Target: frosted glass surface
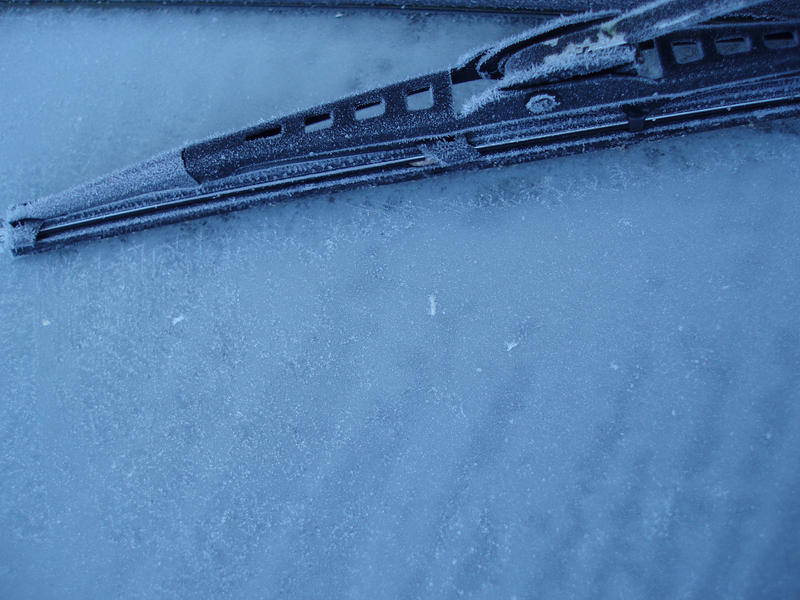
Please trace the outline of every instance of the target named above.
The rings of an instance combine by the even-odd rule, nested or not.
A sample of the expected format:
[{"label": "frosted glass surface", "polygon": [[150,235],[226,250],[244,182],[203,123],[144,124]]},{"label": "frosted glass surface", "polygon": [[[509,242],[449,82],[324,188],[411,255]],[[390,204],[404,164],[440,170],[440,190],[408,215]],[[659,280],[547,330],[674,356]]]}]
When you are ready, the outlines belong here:
[{"label": "frosted glass surface", "polygon": [[[19,259],[0,257],[0,598],[789,598],[800,595],[800,244],[800,122],[785,120],[542,162],[310,198]],[[159,9],[6,9],[0,15],[0,208],[62,189],[193,139],[450,64],[469,49],[525,28],[522,19],[393,13]]]}]

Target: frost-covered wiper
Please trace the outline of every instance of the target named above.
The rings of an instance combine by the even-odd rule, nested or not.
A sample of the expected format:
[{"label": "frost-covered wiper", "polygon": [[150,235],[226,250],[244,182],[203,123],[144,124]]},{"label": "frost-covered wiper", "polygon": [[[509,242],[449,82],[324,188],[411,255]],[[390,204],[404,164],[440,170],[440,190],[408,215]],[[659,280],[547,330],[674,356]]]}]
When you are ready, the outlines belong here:
[{"label": "frost-covered wiper", "polygon": [[[555,19],[540,27],[475,52],[453,68],[361,93],[217,138],[196,143],[68,191],[9,209],[5,226],[9,246],[14,254],[42,251],[77,241],[108,236],[316,192],[411,179],[455,169],[504,164],[628,143],[635,140],[739,123],[748,119],[800,113],[800,19],[762,20],[740,17],[726,20],[724,16],[760,3],[752,0],[655,0],[625,12],[594,12]],[[453,99],[478,81],[485,89],[457,104]]]}]

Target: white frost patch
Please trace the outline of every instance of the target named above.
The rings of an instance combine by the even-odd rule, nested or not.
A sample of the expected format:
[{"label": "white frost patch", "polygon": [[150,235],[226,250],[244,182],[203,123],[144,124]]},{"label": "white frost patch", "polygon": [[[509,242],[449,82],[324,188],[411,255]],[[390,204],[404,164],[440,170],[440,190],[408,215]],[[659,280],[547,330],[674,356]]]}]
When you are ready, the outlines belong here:
[{"label": "white frost patch", "polygon": [[518,346],[520,344],[516,341],[511,340],[513,341],[506,341],[505,343],[506,351],[509,352]]},{"label": "white frost patch", "polygon": [[541,94],[532,96],[526,104],[526,108],[533,114],[542,114],[553,111],[558,106],[558,102],[554,96],[547,94]]},{"label": "white frost patch", "polygon": [[567,78],[593,73],[628,63],[633,63],[636,59],[636,49],[631,45],[625,43],[625,37],[619,34],[611,36],[599,36],[595,38],[587,38],[581,42],[568,44],[563,50],[544,56],[541,62],[516,64],[513,57],[507,62],[503,87],[507,88],[519,84],[528,84],[557,81]]},{"label": "white frost patch", "polygon": [[433,317],[437,314],[437,302],[435,294],[430,294],[428,298],[429,303],[428,314]]},{"label": "white frost patch", "polygon": [[502,96],[502,92],[497,85],[485,90],[479,94],[474,95],[464,102],[459,111],[460,116],[466,116],[490,104],[499,100]]},{"label": "white frost patch", "polygon": [[45,318],[46,319],[42,319],[41,324],[42,326],[46,327],[52,324],[50,320]]},{"label": "white frost patch", "polygon": [[614,370],[615,371],[619,370],[619,368],[620,368],[618,364],[614,362],[611,362],[609,365],[610,369]]},{"label": "white frost patch", "polygon": [[174,326],[181,322],[185,320],[185,315],[181,314],[177,316],[172,318],[171,321],[172,325]]}]

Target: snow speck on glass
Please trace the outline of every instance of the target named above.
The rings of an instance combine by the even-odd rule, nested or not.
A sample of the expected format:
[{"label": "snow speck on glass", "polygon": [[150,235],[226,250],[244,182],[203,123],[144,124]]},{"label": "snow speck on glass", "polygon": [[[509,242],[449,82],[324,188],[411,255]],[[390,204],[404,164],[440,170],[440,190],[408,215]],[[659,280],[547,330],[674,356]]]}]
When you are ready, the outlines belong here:
[{"label": "snow speck on glass", "polygon": [[[0,598],[792,598],[800,595],[800,211],[800,123],[791,119],[535,163],[304,199],[18,259],[0,259]],[[169,8],[6,8],[0,13],[0,212],[193,140],[451,64],[470,49],[516,33],[528,26],[521,17],[385,12]]]}]

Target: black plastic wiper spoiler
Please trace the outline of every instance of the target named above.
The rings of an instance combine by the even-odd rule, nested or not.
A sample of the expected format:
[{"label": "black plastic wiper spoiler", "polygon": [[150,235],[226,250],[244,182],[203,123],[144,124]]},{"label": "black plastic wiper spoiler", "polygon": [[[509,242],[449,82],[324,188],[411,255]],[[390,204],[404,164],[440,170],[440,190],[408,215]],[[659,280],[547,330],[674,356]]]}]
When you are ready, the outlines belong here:
[{"label": "black plastic wiper spoiler", "polygon": [[[6,222],[8,243],[14,254],[42,251],[81,240],[104,237],[312,193],[416,178],[450,170],[512,163],[628,143],[636,140],[741,123],[750,119],[800,114],[800,20],[697,24],[756,3],[744,0],[724,4],[683,0],[654,1],[626,13],[593,13],[561,18],[479,52],[452,69],[393,84],[168,153],[78,188],[9,209]],[[488,83],[487,90],[454,107],[453,92],[461,84],[482,80]]]}]

